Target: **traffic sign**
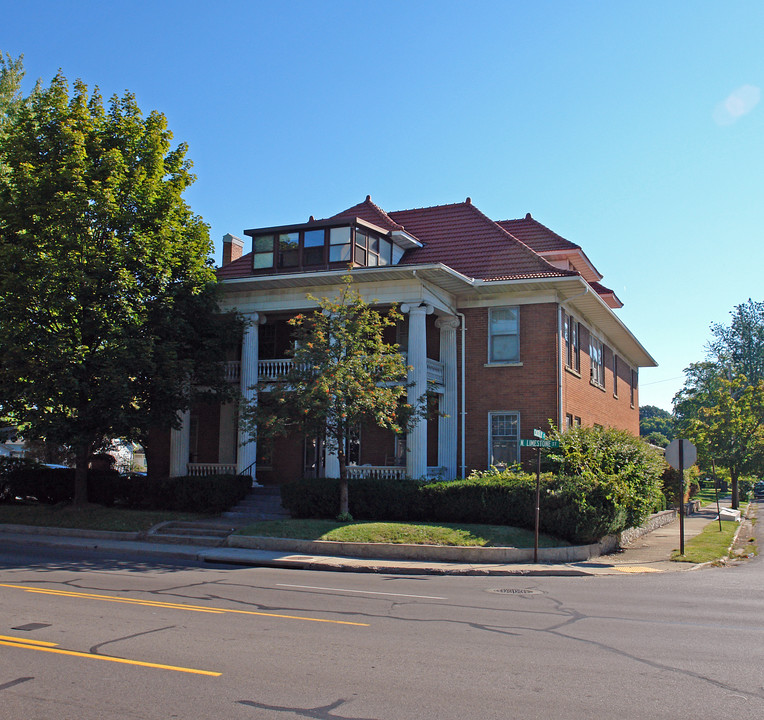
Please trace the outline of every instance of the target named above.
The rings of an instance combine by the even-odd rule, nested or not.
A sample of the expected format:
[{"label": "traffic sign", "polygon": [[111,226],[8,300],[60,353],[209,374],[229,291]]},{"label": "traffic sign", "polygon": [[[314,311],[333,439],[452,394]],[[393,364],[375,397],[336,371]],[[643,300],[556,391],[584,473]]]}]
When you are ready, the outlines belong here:
[{"label": "traffic sign", "polygon": [[550,440],[529,439],[527,440],[520,440],[520,446],[523,447],[548,448],[556,448],[560,447],[560,441]]},{"label": "traffic sign", "polygon": [[546,439],[546,433],[538,429],[534,429],[533,432],[534,437],[538,439],[542,439],[542,440]]},{"label": "traffic sign", "polygon": [[680,463],[680,442],[682,446],[682,469],[686,469],[694,465],[697,459],[697,450],[695,445],[687,439],[675,439],[665,448],[665,459],[671,467],[678,470]]}]

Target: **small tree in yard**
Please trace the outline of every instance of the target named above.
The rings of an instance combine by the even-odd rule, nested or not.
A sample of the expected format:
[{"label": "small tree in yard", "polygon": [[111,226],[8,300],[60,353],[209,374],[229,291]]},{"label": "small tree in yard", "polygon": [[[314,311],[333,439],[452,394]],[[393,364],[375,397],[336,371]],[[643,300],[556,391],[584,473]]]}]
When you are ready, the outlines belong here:
[{"label": "small tree in yard", "polygon": [[[404,433],[424,415],[423,401],[413,405],[406,402],[408,369],[397,345],[386,343],[383,338],[384,328],[394,325],[402,317],[394,306],[385,315],[374,309],[352,286],[352,277],[346,276],[337,299],[307,297],[318,304],[319,309],[309,314],[298,314],[292,320],[294,345],[292,367],[275,384],[269,383],[267,402],[252,401],[243,411],[244,423],[251,434],[261,438],[283,435],[294,429],[325,439],[326,449],[338,455],[340,472],[340,517],[349,517],[346,443],[353,429],[363,423],[371,423],[395,433]],[[259,390],[263,390],[265,383],[260,383]]]}]

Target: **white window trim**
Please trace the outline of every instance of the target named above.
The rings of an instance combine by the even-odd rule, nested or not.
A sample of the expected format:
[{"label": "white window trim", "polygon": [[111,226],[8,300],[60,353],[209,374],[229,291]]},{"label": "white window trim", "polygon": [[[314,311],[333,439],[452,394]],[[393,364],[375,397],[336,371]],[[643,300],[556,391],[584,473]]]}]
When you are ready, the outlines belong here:
[{"label": "white window trim", "polygon": [[492,464],[493,446],[492,421],[494,416],[501,415],[514,415],[517,419],[516,457],[519,463],[521,457],[520,452],[521,424],[521,413],[518,411],[490,411],[488,414],[488,431],[487,464],[490,468]]}]

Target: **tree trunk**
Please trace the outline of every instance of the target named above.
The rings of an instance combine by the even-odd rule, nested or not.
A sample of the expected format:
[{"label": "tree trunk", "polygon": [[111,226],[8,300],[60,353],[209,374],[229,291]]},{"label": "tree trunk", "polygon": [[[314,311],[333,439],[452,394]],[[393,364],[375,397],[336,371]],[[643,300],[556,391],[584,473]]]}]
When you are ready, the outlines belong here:
[{"label": "tree trunk", "polygon": [[348,502],[348,472],[347,461],[345,458],[345,453],[340,450],[336,455],[340,462],[340,515],[345,516],[351,513],[350,512]]},{"label": "tree trunk", "polygon": [[730,467],[731,483],[731,506],[734,510],[739,508],[739,492],[738,487],[739,471],[737,467],[733,465]]},{"label": "tree trunk", "polygon": [[88,468],[89,453],[90,448],[88,444],[82,443],[76,447],[75,462],[75,481],[73,505],[77,507],[84,507],[88,502],[87,476]]}]

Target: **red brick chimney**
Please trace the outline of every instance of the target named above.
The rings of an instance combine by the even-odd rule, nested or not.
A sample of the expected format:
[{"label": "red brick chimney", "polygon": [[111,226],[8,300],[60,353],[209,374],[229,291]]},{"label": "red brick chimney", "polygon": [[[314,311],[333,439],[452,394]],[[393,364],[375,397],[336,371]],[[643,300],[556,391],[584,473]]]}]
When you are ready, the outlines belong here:
[{"label": "red brick chimney", "polygon": [[244,244],[243,240],[227,232],[223,237],[222,267],[226,265],[242,256]]}]

